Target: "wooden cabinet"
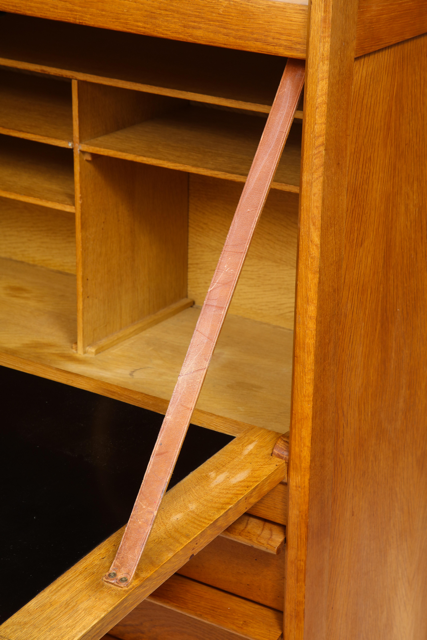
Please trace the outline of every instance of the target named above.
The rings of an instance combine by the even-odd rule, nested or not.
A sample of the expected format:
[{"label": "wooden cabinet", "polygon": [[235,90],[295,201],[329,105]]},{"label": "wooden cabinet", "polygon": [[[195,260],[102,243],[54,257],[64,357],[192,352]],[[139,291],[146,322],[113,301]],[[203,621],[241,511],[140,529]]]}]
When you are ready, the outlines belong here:
[{"label": "wooden cabinet", "polygon": [[[10,640],[34,638],[99,638],[109,631],[115,638],[280,638],[287,640],[423,639],[427,632],[425,612],[427,563],[426,294],[426,134],[427,12],[421,0],[314,0],[310,3],[236,0],[232,2],[107,2],[4,2],[0,19],[0,257],[1,297],[0,363],[164,413],[287,57],[306,58],[306,88],[193,420],[196,424],[236,436],[232,444],[177,486],[166,500],[134,589],[118,593],[100,580],[120,537],[114,535],[1,627],[0,636]],[[289,475],[285,464],[270,457],[274,441],[291,427]],[[201,506],[205,493],[211,496],[209,508]],[[224,480],[223,491],[208,476]],[[185,522],[175,520],[185,510]]]}]

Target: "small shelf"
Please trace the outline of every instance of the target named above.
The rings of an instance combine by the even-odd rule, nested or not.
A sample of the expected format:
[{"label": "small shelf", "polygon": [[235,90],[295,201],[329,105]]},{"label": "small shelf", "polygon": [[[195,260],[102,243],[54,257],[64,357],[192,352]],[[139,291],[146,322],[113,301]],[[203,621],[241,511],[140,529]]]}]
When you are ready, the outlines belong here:
[{"label": "small shelf", "polygon": [[73,156],[71,151],[39,143],[1,135],[0,140],[0,196],[13,199],[71,212],[75,212],[74,199]]},{"label": "small shelf", "polygon": [[71,85],[70,81],[58,80],[0,69],[0,133],[63,147],[72,147],[73,134],[72,129],[72,118]]},{"label": "small shelf", "polygon": [[[199,308],[192,307],[95,357],[78,355],[71,350],[76,334],[76,293],[74,276],[0,258],[0,363],[96,391],[153,410],[165,412],[199,314]],[[286,433],[289,426],[293,338],[293,331],[236,316],[230,315],[226,321],[193,418],[193,423],[236,435],[250,424]]]},{"label": "small shelf", "polygon": [[269,112],[287,60],[281,57],[124,33],[16,15],[3,15],[0,21],[0,64],[34,71],[154,93],[265,113]]},{"label": "small shelf", "polygon": [[[82,150],[108,156],[214,177],[223,178],[239,182],[245,182],[265,124],[265,117],[194,106],[182,109],[91,140],[81,145]],[[280,190],[299,193],[301,154],[301,125],[294,123],[283,153],[272,187]]]}]

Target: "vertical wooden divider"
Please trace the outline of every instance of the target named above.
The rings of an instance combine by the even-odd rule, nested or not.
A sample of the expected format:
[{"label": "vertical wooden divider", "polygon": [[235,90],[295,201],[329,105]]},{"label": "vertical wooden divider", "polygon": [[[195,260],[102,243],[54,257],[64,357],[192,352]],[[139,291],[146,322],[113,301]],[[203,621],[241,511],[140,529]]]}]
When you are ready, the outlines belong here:
[{"label": "vertical wooden divider", "polygon": [[187,295],[188,227],[188,174],[102,156],[80,153],[79,146],[80,142],[126,127],[172,109],[186,105],[184,101],[82,82],[73,82],[73,112],[75,155],[78,319],[78,352],[95,354],[192,304]]}]

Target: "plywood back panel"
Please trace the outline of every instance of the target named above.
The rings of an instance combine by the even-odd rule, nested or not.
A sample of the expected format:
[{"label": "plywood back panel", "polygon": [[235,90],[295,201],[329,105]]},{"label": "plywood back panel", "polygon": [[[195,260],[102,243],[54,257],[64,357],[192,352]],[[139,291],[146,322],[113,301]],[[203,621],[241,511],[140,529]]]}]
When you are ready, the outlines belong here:
[{"label": "plywood back panel", "polygon": [[[292,329],[294,316],[298,202],[297,194],[271,191],[254,236],[250,250],[230,308],[230,313]],[[188,282],[189,296],[202,305],[242,190],[239,184],[200,176],[190,176],[189,238],[189,278]]]},{"label": "plywood back panel", "polygon": [[75,223],[75,217],[73,213],[65,212],[4,198],[0,200],[0,257],[16,260],[72,274],[76,274]]}]

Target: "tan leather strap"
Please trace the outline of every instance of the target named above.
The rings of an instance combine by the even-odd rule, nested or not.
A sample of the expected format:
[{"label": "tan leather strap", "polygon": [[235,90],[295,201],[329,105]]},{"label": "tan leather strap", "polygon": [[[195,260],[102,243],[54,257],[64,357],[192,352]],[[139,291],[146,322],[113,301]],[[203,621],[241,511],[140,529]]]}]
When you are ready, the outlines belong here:
[{"label": "tan leather strap", "polygon": [[162,499],[169,482],[184,439],[220,332],[225,318],[258,221],[266,199],[291,126],[304,81],[304,62],[295,60],[288,61],[253,162],[196,327],[138,495],[121,543],[109,572],[103,577],[106,582],[122,587],[129,586],[150,533]]}]

